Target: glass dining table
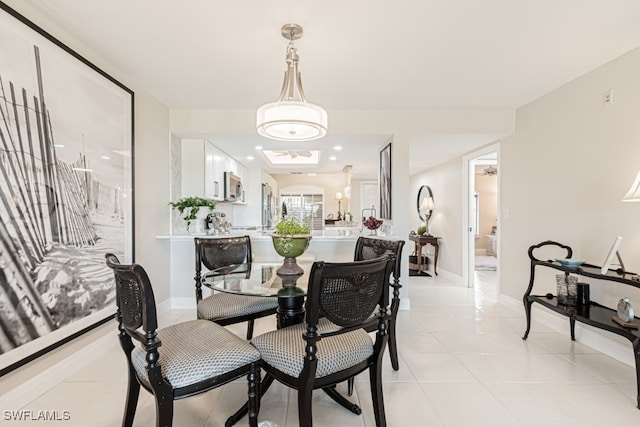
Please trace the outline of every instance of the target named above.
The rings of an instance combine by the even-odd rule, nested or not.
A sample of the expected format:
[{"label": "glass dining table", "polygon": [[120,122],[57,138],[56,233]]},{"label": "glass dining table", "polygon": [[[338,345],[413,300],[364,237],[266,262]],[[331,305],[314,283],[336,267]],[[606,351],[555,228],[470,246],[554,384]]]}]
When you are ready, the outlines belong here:
[{"label": "glass dining table", "polygon": [[202,285],[216,291],[245,295],[278,298],[277,321],[277,327],[280,328],[302,322],[304,315],[304,302],[312,263],[298,263],[303,270],[303,274],[284,276],[279,275],[275,272],[282,263],[266,263],[253,262],[249,263],[237,264],[222,267],[209,271],[202,276]]},{"label": "glass dining table", "polygon": [[[303,322],[304,318],[304,305],[310,272],[313,264],[301,262],[297,263],[303,269],[303,273],[299,275],[282,276],[275,273],[282,263],[264,263],[252,262],[221,267],[206,273],[202,277],[202,284],[206,287],[218,291],[244,295],[248,295],[278,298],[277,321],[277,329]],[[359,405],[354,405],[336,391],[334,387],[322,388],[331,398],[356,414],[360,413]],[[248,411],[248,404],[246,403],[226,420],[225,426],[231,426],[237,423]],[[261,397],[268,390],[274,379],[268,372],[263,378],[260,388]]]}]

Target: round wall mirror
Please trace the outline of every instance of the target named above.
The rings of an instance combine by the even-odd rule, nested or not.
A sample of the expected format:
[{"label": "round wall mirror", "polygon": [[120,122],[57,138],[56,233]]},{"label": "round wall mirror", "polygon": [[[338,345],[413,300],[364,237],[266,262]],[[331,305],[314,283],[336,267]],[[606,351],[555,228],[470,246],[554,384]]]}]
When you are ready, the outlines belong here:
[{"label": "round wall mirror", "polygon": [[419,190],[417,197],[417,210],[419,217],[422,221],[427,221],[431,216],[433,211],[434,205],[433,196],[431,188],[427,185],[423,185]]}]

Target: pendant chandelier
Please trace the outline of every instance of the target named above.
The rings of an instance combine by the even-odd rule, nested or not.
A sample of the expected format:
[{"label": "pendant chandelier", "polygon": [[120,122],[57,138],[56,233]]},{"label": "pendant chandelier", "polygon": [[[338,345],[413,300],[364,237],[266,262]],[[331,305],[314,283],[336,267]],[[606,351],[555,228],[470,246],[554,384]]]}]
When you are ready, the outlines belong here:
[{"label": "pendant chandelier", "polygon": [[285,141],[309,141],[324,137],[327,133],[327,127],[328,119],[326,110],[320,106],[307,102],[304,93],[301,80],[301,76],[298,66],[299,59],[296,48],[294,46],[294,41],[302,37],[303,31],[302,27],[296,24],[287,24],[282,27],[281,32],[284,37],[289,40],[286,53],[286,60],[287,66],[280,95],[277,101],[263,105],[257,111],[257,132],[261,135],[271,139]]}]

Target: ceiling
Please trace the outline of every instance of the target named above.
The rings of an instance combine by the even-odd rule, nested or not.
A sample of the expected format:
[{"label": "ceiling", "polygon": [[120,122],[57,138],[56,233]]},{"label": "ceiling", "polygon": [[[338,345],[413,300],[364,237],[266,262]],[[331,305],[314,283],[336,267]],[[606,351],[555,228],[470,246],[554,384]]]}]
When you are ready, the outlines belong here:
[{"label": "ceiling", "polygon": [[[347,163],[377,170],[377,150],[366,150],[367,145],[379,147],[389,139],[390,135],[344,136],[331,134],[331,110],[462,109],[515,109],[640,45],[640,2],[636,0],[483,0],[326,0],[322,1],[278,0],[270,1],[170,0],[23,0],[91,48],[137,87],[142,88],[170,108],[203,109],[254,109],[277,98],[283,77],[286,41],[280,34],[280,26],[291,21],[304,27],[304,36],[296,42],[307,100],[329,109],[329,135],[321,140],[305,144],[305,149],[324,149],[319,172],[340,172]],[[411,153],[423,152],[428,145],[431,162],[443,162],[490,142],[489,136],[459,135],[432,135],[414,144]],[[250,167],[246,157],[256,145],[285,150],[301,149],[297,146],[269,141],[256,135],[207,135],[231,155]],[[411,154],[411,173],[424,166],[422,156]],[[345,147],[334,162],[329,160],[334,145]],[[256,155],[253,163],[274,172]]]}]

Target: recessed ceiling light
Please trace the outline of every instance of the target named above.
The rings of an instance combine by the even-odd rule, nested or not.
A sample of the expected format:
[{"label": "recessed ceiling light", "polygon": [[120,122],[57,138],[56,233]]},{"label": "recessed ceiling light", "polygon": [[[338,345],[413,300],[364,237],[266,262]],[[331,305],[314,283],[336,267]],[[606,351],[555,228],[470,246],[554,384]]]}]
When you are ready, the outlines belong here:
[{"label": "recessed ceiling light", "polygon": [[343,147],[339,145],[335,145],[337,146],[334,146],[334,150],[336,151],[340,151],[344,148]]},{"label": "recessed ceiling light", "polygon": [[108,156],[104,155],[100,157],[105,160],[110,160],[110,157]]},{"label": "recessed ceiling light", "polygon": [[259,145],[255,146],[255,149],[258,150],[262,150],[263,148],[263,146]]},{"label": "recessed ceiling light", "polygon": [[54,147],[59,148],[64,148],[64,145],[62,144],[54,144]]},{"label": "recessed ceiling light", "polygon": [[333,161],[334,161],[338,158],[335,156],[330,156],[329,159]]},{"label": "recessed ceiling light", "polygon": [[311,176],[316,176],[316,173],[309,173],[306,175]]},{"label": "recessed ceiling light", "polygon": [[248,161],[249,160],[253,160],[254,158],[254,157],[249,155],[249,156],[246,157]]}]

